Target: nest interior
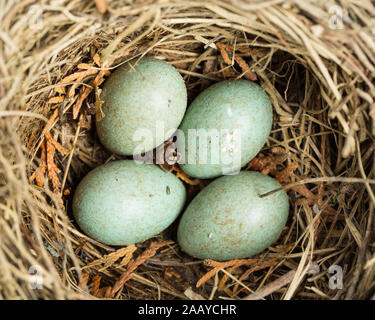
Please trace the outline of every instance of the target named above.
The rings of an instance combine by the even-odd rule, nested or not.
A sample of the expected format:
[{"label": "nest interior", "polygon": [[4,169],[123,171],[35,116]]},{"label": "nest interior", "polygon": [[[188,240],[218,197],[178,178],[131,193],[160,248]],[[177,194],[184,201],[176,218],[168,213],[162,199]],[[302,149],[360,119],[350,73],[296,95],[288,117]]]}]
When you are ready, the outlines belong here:
[{"label": "nest interior", "polygon": [[[1,1],[0,38],[0,295],[1,299],[87,299],[92,298],[143,299],[375,299],[374,185],[374,148],[375,86],[375,8],[371,1],[213,1],[117,1],[61,0],[35,1]],[[81,233],[72,216],[71,201],[76,186],[85,174],[100,164],[122,157],[110,153],[100,144],[95,133],[95,117],[100,116],[100,86],[116,67],[130,60],[136,61],[146,55],[166,60],[178,69],[186,82],[189,102],[207,86],[223,79],[246,79],[260,84],[268,94],[274,107],[274,122],[270,137],[261,152],[242,170],[257,170],[274,177],[287,187],[291,208],[288,223],[278,241],[262,253],[250,259],[236,260],[221,263],[209,260],[199,261],[181,252],[176,242],[176,222],[161,234],[145,242],[126,247],[111,247],[98,243]],[[162,166],[186,183],[189,201],[210,182],[189,178],[176,166]]]}]

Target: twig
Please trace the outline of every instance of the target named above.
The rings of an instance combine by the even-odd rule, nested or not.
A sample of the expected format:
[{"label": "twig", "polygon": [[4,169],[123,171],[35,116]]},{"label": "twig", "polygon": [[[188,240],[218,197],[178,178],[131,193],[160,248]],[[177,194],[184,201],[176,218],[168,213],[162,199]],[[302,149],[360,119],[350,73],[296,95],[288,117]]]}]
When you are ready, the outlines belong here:
[{"label": "twig", "polygon": [[270,191],[266,193],[259,195],[260,198],[265,197],[273,194],[282,190],[286,190],[298,185],[306,184],[311,183],[328,182],[332,183],[336,182],[353,183],[364,183],[375,184],[375,179],[348,177],[320,177],[316,178],[312,178],[306,179],[293,183],[287,185]]},{"label": "twig", "polygon": [[[286,285],[292,282],[293,279],[296,274],[297,270],[290,270],[289,272],[272,282],[262,288],[256,292],[253,293],[249,295],[242,299],[243,300],[259,300],[271,294]],[[315,262],[311,262],[307,268],[306,272],[304,273],[316,272],[317,265]]]},{"label": "twig", "polygon": [[40,163],[38,167],[34,173],[30,176],[29,181],[31,182],[35,180],[38,186],[41,187],[44,185],[44,177],[46,170],[47,166],[46,155],[46,148],[45,141],[44,138],[41,144],[41,150]]},{"label": "twig", "polygon": [[197,293],[194,292],[191,287],[189,287],[184,291],[184,295],[190,299],[193,300],[206,300],[206,299]]},{"label": "twig", "polygon": [[87,285],[89,278],[89,274],[87,273],[82,273],[81,276],[78,286],[81,290],[86,291],[87,289]]},{"label": "twig", "polygon": [[216,274],[217,270],[226,268],[231,267],[237,268],[238,267],[244,265],[252,265],[256,263],[260,262],[260,259],[238,259],[222,262],[215,261],[215,260],[208,259],[204,261],[204,265],[212,267],[214,268],[210,270],[204,275],[199,279],[196,285],[197,289],[199,287],[206,282]]},{"label": "twig", "polygon": [[199,185],[201,182],[201,180],[197,178],[193,179],[190,178],[178,165],[174,165],[172,168],[172,170],[176,172],[176,177],[187,183],[190,185]]},{"label": "twig", "polygon": [[92,280],[91,294],[94,296],[99,297],[99,291],[101,279],[100,275],[95,275]]},{"label": "twig", "polygon": [[113,298],[118,291],[122,288],[126,281],[127,281],[131,278],[133,273],[138,267],[140,265],[145,262],[148,258],[153,256],[155,255],[157,250],[166,245],[173,243],[172,241],[166,241],[164,242],[159,243],[155,242],[152,242],[149,248],[150,249],[145,250],[140,256],[138,256],[136,260],[132,260],[129,265],[128,269],[122,273],[119,280],[117,280],[110,292],[109,297]]},{"label": "twig", "polygon": [[63,155],[66,155],[70,152],[67,149],[62,146],[59,142],[52,138],[50,132],[46,132],[45,135],[46,138],[54,147],[56,149]]},{"label": "twig", "polygon": [[286,285],[290,283],[295,275],[296,271],[297,270],[292,270],[287,273],[274,281],[270,283],[261,289],[243,298],[243,300],[259,300],[271,294]]},{"label": "twig", "polygon": [[[366,188],[370,196],[371,200],[369,206],[369,217],[367,222],[367,226],[365,236],[361,247],[358,249],[359,251],[355,268],[353,275],[352,281],[347,293],[345,300],[352,300],[354,295],[355,289],[359,281],[363,268],[365,261],[366,250],[370,239],[372,226],[372,222],[374,213],[374,194],[369,184],[370,183],[366,183]],[[363,168],[359,142],[357,138],[356,140],[359,168],[362,176],[366,179],[366,175]]]},{"label": "twig", "polygon": [[46,141],[47,159],[47,175],[50,180],[51,180],[53,188],[53,193],[58,193],[58,190],[60,186],[60,181],[58,177],[58,173],[62,172],[61,171],[57,166],[54,161],[55,148],[54,147],[51,142],[47,139]]},{"label": "twig", "polygon": [[64,174],[62,182],[61,192],[63,192],[67,178],[70,166],[72,159],[76,146],[78,138],[80,131],[80,122],[79,122],[74,139],[72,147],[69,154],[68,160]]},{"label": "twig", "polygon": [[237,63],[240,67],[242,71],[245,78],[249,80],[253,81],[257,80],[257,75],[253,72],[250,69],[250,68],[243,58],[236,54],[232,45],[221,43],[216,43],[217,48],[219,49],[222,57],[225,63],[229,65],[233,65],[233,61],[229,58],[227,51],[231,51],[233,55],[233,58]]}]

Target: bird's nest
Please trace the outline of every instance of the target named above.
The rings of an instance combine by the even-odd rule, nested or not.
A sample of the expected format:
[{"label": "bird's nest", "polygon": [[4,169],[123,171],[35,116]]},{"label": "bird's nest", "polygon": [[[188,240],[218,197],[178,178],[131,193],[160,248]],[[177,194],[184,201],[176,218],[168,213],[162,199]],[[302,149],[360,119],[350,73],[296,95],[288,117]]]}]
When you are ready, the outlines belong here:
[{"label": "bird's nest", "polygon": [[[67,299],[82,298],[149,299],[341,299],[348,298],[369,299],[375,295],[374,183],[375,51],[375,8],[371,1],[281,1],[210,0],[200,1],[120,1],[64,0],[34,2],[6,0],[2,1],[0,31],[0,299]],[[274,121],[271,135],[261,152],[243,169],[260,171],[274,177],[286,186],[291,206],[288,223],[278,241],[262,253],[250,259],[222,262],[197,260],[183,253],[176,242],[176,223],[159,235],[145,242],[126,247],[110,247],[99,243],[82,234],[72,218],[71,201],[77,184],[85,174],[100,164],[120,157],[110,153],[100,144],[95,133],[94,119],[100,115],[100,87],[113,69],[127,61],[146,55],[166,60],[177,68],[186,82],[189,101],[210,84],[225,79],[239,78],[255,81],[265,89],[271,99],[274,110]],[[209,182],[189,178],[176,166],[163,167],[183,180],[188,192],[188,201]]]}]

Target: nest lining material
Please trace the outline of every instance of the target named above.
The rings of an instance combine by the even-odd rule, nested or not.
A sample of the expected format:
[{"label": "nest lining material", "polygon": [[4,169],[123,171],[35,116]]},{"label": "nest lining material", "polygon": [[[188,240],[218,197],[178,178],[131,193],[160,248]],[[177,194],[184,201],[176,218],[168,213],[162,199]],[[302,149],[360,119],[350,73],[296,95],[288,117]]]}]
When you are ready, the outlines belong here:
[{"label": "nest lining material", "polygon": [[[2,1],[0,32],[0,230],[0,299],[82,299],[107,297],[119,299],[216,299],[229,298],[314,299],[375,298],[374,193],[374,121],[375,29],[373,25],[375,8],[371,1],[239,1],[111,1],[108,5],[103,1],[76,0],[72,1]],[[258,256],[250,259],[218,263],[214,261],[198,261],[182,253],[175,241],[176,224],[149,241],[125,248],[109,247],[88,238],[79,231],[71,215],[71,196],[77,183],[91,169],[105,162],[120,158],[104,149],[95,137],[94,118],[100,116],[100,85],[113,69],[125,62],[147,55],[163,59],[174,65],[185,77],[190,102],[201,90],[218,80],[242,78],[256,81],[266,90],[274,106],[274,123],[270,138],[261,152],[245,169],[261,171],[275,177],[285,185],[291,185],[288,192],[291,202],[290,219],[278,242]],[[163,166],[185,182],[190,199],[209,182],[189,178],[177,167]],[[343,271],[342,290],[329,286],[329,269],[338,265]]]}]

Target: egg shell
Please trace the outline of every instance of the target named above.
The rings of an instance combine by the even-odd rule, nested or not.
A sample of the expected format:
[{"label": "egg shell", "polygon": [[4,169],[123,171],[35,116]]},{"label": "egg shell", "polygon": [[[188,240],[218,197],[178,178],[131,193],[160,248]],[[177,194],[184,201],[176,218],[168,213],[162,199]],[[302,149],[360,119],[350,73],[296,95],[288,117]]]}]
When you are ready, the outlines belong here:
[{"label": "egg shell", "polygon": [[[216,129],[219,133],[224,129],[228,129],[229,135],[219,135],[220,144],[219,149],[220,160],[215,162],[211,156],[211,140],[208,140],[207,157],[208,161],[204,163],[198,163],[203,160],[199,156],[199,139],[196,140],[195,146],[189,146],[190,141],[184,143],[185,151],[181,153],[185,155],[185,164],[181,164],[181,168],[190,176],[203,179],[215,177],[233,172],[237,172],[255,156],[264,145],[270,133],[273,120],[272,105],[265,91],[258,85],[252,82],[244,80],[225,80],[217,83],[209,87],[198,95],[188,108],[179,129],[183,131],[186,140],[188,136],[189,129]],[[240,133],[240,146],[230,134],[236,130]],[[196,156],[191,162],[188,157],[188,152],[195,152]],[[225,148],[223,142],[229,137],[229,148]],[[235,166],[231,167],[231,160]],[[232,160],[238,157],[238,161]],[[228,157],[229,161],[224,159]]]},{"label": "egg shell", "polygon": [[87,174],[78,185],[73,198],[73,213],[76,220],[83,232],[97,241],[110,245],[126,245],[144,241],[166,229],[176,218],[184,206],[186,195],[185,187],[181,181],[173,175],[162,170],[154,164],[138,164],[130,160],[120,160],[107,163],[96,168]]},{"label": "egg shell", "polygon": [[[101,119],[96,121],[97,133],[102,144],[112,152],[123,155],[139,154],[151,150],[169,138],[165,136],[170,130],[177,129],[183,118],[187,104],[187,95],[185,83],[177,70],[170,64],[164,61],[152,58],[143,58],[134,66],[135,62],[128,63],[116,69],[105,82],[99,99],[104,102],[101,108],[105,116]],[[141,152],[136,152],[136,147],[142,143],[143,137],[135,138],[135,133],[141,129],[151,130],[152,140]],[[165,128],[160,136],[156,133],[157,120]]]},{"label": "egg shell", "polygon": [[212,182],[199,193],[188,206],[183,215],[178,227],[178,242],[182,250],[194,257],[202,259],[212,259],[220,261],[250,257],[262,251],[278,239],[287,221],[289,209],[288,195],[282,190],[265,197],[258,197],[262,194],[280,187],[279,183],[271,177],[255,172],[242,171],[236,175],[220,177]]}]

